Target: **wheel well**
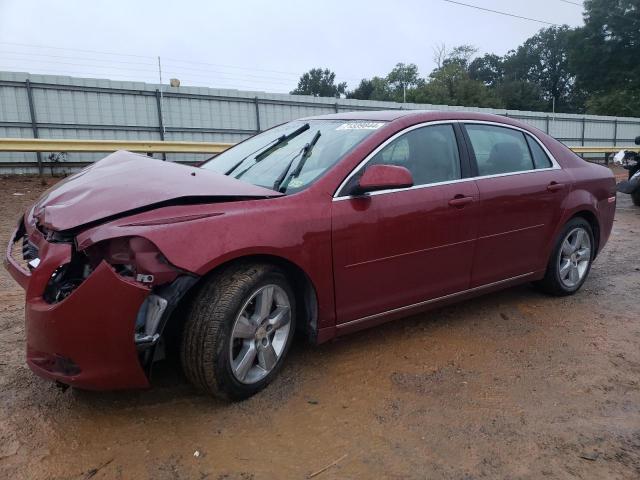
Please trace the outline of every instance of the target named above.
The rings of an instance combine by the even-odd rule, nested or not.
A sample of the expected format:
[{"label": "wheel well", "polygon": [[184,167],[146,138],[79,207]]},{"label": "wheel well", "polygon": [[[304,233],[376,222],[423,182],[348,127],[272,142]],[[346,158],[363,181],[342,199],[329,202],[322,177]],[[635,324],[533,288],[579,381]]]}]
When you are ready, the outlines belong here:
[{"label": "wheel well", "polygon": [[[171,336],[181,336],[181,331],[191,302],[207,279],[212,275],[237,263],[268,263],[281,269],[289,280],[294,293],[297,307],[297,318],[305,320],[297,323],[297,329],[307,337],[311,342],[315,343],[317,332],[317,323],[318,311],[316,290],[308,276],[299,266],[281,257],[270,255],[253,255],[235,258],[219,265],[201,277],[197,283],[192,287],[182,299],[172,316],[177,318],[170,318],[167,327],[175,329],[172,333],[166,332]],[[182,321],[177,319],[182,317]]]},{"label": "wheel well", "polygon": [[599,250],[600,240],[600,230],[599,223],[596,216],[590,211],[586,210],[578,212],[571,217],[574,218],[582,218],[588,222],[594,234],[595,248],[594,258],[598,255]]}]

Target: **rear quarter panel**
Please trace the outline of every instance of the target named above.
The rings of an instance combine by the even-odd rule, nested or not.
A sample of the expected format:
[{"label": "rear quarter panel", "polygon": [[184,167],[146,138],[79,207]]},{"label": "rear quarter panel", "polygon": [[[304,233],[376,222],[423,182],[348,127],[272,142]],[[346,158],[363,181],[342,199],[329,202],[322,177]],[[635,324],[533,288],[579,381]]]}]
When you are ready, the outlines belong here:
[{"label": "rear quarter panel", "polygon": [[616,208],[616,187],[615,178],[612,171],[607,167],[588,162],[582,159],[560,142],[546,135],[538,135],[571,178],[572,183],[570,192],[565,199],[563,216],[550,243],[547,247],[549,254],[553,246],[556,238],[565,223],[578,213],[586,211],[591,212],[597,218],[599,231],[598,248],[596,253],[600,252],[607,242],[611,232]]}]

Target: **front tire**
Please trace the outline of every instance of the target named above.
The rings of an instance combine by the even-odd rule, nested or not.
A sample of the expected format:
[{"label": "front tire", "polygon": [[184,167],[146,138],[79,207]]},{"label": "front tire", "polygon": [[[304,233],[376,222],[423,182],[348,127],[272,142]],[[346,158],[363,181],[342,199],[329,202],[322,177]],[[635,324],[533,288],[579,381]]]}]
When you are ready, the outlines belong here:
[{"label": "front tire", "polygon": [[559,235],[549,260],[544,278],[535,284],[542,290],[547,293],[558,296],[564,296],[571,295],[578,291],[584,283],[589,273],[595,253],[595,240],[591,226],[584,218],[576,217],[569,221],[563,228]]},{"label": "front tire", "polygon": [[637,190],[632,193],[631,192],[631,197],[632,201],[635,206],[640,206],[640,190]]},{"label": "front tire", "polygon": [[277,374],[291,345],[295,329],[295,296],[285,276],[277,267],[266,264],[253,264],[241,263],[227,268],[209,278],[195,297],[186,322],[182,341],[181,358],[184,371],[189,381],[202,391],[218,397],[233,400],[241,400],[253,395],[267,386]]}]

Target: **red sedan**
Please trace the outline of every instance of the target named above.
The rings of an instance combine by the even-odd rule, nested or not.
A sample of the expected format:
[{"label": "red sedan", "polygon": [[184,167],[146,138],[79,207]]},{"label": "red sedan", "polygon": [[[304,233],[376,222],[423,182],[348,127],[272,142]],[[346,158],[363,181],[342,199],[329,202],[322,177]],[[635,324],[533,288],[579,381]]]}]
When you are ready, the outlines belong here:
[{"label": "red sedan", "polygon": [[346,113],[309,118],[286,123],[252,137],[197,168],[152,159],[126,152],[114,153],[53,187],[20,219],[7,251],[6,267],[26,291],[27,362],[33,371],[44,377],[84,389],[147,388],[153,363],[164,357],[167,346],[177,345],[187,378],[203,391],[232,399],[246,398],[265,387],[280,369],[297,330],[314,343],[468,297],[531,281],[553,295],[571,295],[585,283],[591,264],[610,236],[616,202],[614,177],[607,168],[585,162],[559,142],[536,129],[507,118],[477,113],[389,111]]}]

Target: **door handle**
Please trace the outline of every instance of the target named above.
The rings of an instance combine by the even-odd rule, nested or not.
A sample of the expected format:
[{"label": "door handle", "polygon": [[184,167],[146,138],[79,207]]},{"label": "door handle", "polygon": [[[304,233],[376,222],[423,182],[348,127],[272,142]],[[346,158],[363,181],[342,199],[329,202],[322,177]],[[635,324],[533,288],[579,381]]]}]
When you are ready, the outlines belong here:
[{"label": "door handle", "polygon": [[468,196],[456,195],[455,197],[450,200],[449,200],[448,204],[453,207],[460,208],[461,208],[470,203],[473,202],[473,197]]},{"label": "door handle", "polygon": [[564,188],[564,184],[553,181],[546,187],[548,191],[553,192],[555,192],[563,189]]}]

